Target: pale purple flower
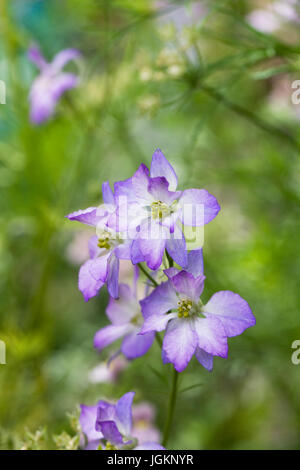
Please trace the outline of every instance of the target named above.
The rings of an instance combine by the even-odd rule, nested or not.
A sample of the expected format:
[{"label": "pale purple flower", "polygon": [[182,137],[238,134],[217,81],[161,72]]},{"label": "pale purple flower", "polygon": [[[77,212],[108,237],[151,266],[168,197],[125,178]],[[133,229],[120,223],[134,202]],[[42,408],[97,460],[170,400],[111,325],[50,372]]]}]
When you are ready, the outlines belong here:
[{"label": "pale purple flower", "polygon": [[145,449],[154,450],[165,450],[162,446],[155,441],[139,442],[133,434],[133,428],[132,403],[134,396],[134,392],[129,392],[122,396],[115,405],[109,403],[105,401],[99,401],[98,405],[92,406],[81,405],[81,409],[80,422],[83,433],[85,437],[85,442],[81,445],[87,450],[95,450],[100,447],[109,450],[131,448],[134,450],[141,450]]},{"label": "pale purple flower", "polygon": [[100,351],[110,344],[119,339],[123,338],[121,346],[121,351],[127,359],[134,359],[143,355],[148,351],[152,344],[154,339],[154,331],[142,336],[138,334],[143,323],[143,318],[140,305],[137,299],[136,294],[127,284],[119,284],[119,299],[115,299],[111,297],[107,308],[106,313],[112,324],[104,327],[97,332],[94,339],[94,346]]},{"label": "pale purple flower", "polygon": [[147,442],[160,442],[161,436],[160,432],[154,424],[155,415],[155,411],[154,406],[147,402],[142,402],[137,405],[133,406],[132,411],[133,424],[132,431],[132,436],[138,440],[139,444],[143,444]]},{"label": "pale purple flower", "polygon": [[127,367],[128,361],[123,357],[118,355],[112,359],[109,363],[105,362],[102,362],[91,370],[88,375],[89,381],[94,384],[99,383],[116,383],[120,373]]},{"label": "pale purple flower", "polygon": [[102,186],[102,191],[104,206],[96,207],[92,207],[74,212],[66,216],[70,220],[75,220],[87,225],[95,227],[96,231],[96,235],[92,236],[89,241],[89,247],[90,259],[83,264],[80,269],[78,286],[84,297],[85,301],[97,295],[102,286],[106,283],[109,293],[112,297],[117,298],[118,294],[119,259],[130,259],[131,253],[131,241],[122,239],[120,234],[116,234],[112,229],[107,226],[108,219],[115,210],[115,198],[108,182],[104,182]]},{"label": "pale purple flower", "polygon": [[185,239],[181,229],[182,225],[193,226],[201,226],[208,223],[215,218],[219,211],[220,207],[215,197],[203,189],[189,189],[182,191],[177,191],[177,176],[173,168],[161,151],[157,149],[153,154],[150,172],[143,163],[131,178],[115,183],[115,195],[117,203],[117,212],[107,223],[117,231],[124,231],[133,241],[131,251],[131,260],[135,264],[144,260],[150,269],[156,270],[160,267],[165,249],[180,267],[185,267],[187,263],[187,252]]},{"label": "pale purple flower", "polygon": [[40,74],[33,82],[29,96],[31,109],[30,112],[30,118],[33,123],[38,125],[49,119],[54,112],[57,103],[61,96],[68,90],[77,86],[79,82],[79,78],[75,74],[63,71],[63,67],[70,61],[76,59],[80,56],[80,52],[75,49],[66,49],[61,51],[56,55],[51,63],[46,62],[38,47],[34,46],[29,49],[28,54],[29,59],[40,69]]},{"label": "pale purple flower", "polygon": [[140,302],[145,320],[140,335],[149,334],[149,332],[166,330],[163,341],[162,356],[164,363],[172,363],[178,372],[182,372],[186,368],[194,353],[200,363],[208,370],[213,370],[213,356],[227,357],[228,348],[227,341],[228,337],[240,335],[245,329],[255,325],[255,319],[247,302],[237,294],[229,291],[221,291],[214,294],[205,306],[200,299],[204,286],[202,250],[194,250],[189,253],[187,270],[178,271],[175,267],[164,271],[170,280],[161,284],[147,297]]}]

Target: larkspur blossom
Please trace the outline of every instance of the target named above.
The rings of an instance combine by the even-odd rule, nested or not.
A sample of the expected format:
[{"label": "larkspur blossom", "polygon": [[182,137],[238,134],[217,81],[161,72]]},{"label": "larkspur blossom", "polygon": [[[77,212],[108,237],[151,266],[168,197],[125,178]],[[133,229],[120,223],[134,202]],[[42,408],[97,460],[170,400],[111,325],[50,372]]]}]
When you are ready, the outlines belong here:
[{"label": "larkspur blossom", "polygon": [[112,297],[117,298],[119,294],[118,293],[119,259],[130,259],[131,255],[131,241],[122,239],[120,234],[116,234],[107,224],[108,220],[115,211],[115,197],[108,183],[104,182],[102,186],[102,193],[104,205],[97,207],[92,207],[74,212],[66,216],[70,220],[74,220],[96,228],[96,235],[92,236],[89,241],[89,247],[90,259],[85,262],[80,268],[78,286],[84,297],[85,302],[96,295],[106,282],[109,293]]},{"label": "larkspur blossom", "polygon": [[146,449],[153,450],[163,450],[164,448],[159,444],[155,442],[149,442],[138,443],[137,439],[133,434],[132,403],[135,392],[128,392],[120,398],[115,405],[109,403],[105,401],[99,401],[98,405],[94,406],[89,406],[81,405],[80,424],[86,440],[85,450],[93,450],[105,447],[106,450],[120,450],[128,448],[136,450],[142,450]]},{"label": "larkspur blossom", "polygon": [[156,270],[160,267],[165,248],[169,254],[181,267],[185,267],[187,263],[187,251],[185,239],[182,230],[182,225],[193,226],[191,227],[201,226],[208,223],[215,218],[219,211],[220,207],[215,197],[203,189],[189,189],[182,191],[177,191],[177,176],[173,168],[161,151],[157,149],[153,154],[150,171],[143,163],[131,178],[114,184],[117,207],[116,213],[108,220],[108,225],[117,231],[126,232],[128,237],[133,240],[131,251],[131,259],[134,264],[145,260],[150,269]]},{"label": "larkspur blossom", "polygon": [[205,306],[200,299],[204,286],[202,250],[193,250],[188,255],[187,269],[179,271],[175,268],[170,268],[164,271],[169,280],[156,287],[151,294],[140,302],[145,320],[140,335],[166,330],[164,337],[162,349],[163,363],[172,363],[178,372],[182,372],[186,368],[194,353],[200,363],[208,370],[213,370],[213,356],[227,357],[228,349],[227,338],[239,335],[247,328],[255,325],[255,319],[247,302],[237,294],[229,291],[221,291],[214,294]]},{"label": "larkspur blossom", "polygon": [[123,338],[121,347],[121,351],[127,359],[134,359],[143,355],[148,351],[152,344],[154,339],[154,331],[142,336],[138,334],[143,323],[143,318],[140,305],[137,299],[136,292],[125,284],[119,284],[119,299],[116,300],[111,297],[107,308],[106,313],[112,324],[104,327],[97,332],[94,339],[94,346],[100,351],[107,346],[118,339]]},{"label": "larkspur blossom", "polygon": [[39,125],[50,118],[54,112],[56,105],[62,94],[68,90],[77,86],[79,82],[79,78],[75,74],[62,71],[63,67],[70,61],[76,59],[80,56],[80,52],[75,49],[66,49],[61,51],[56,55],[51,63],[47,62],[41,53],[38,47],[32,46],[28,52],[29,59],[39,68],[40,72],[39,76],[33,82],[29,96],[31,109],[30,110],[30,117],[32,122]]}]

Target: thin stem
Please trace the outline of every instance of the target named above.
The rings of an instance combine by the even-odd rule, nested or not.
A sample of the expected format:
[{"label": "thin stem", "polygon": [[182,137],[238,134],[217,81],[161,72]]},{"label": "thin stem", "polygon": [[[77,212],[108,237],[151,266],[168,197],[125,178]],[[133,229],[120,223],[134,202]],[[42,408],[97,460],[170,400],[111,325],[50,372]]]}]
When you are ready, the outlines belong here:
[{"label": "thin stem", "polygon": [[173,371],[173,375],[172,386],[169,400],[168,411],[167,417],[164,430],[163,439],[163,444],[164,448],[166,446],[168,441],[173,419],[175,408],[177,394],[178,372],[177,372],[174,367]]},{"label": "thin stem", "polygon": [[140,269],[144,274],[151,282],[154,287],[157,287],[158,285],[158,284],[155,280],[144,267],[141,263],[138,263],[138,265]]},{"label": "thin stem", "polygon": [[166,251],[166,255],[168,260],[169,266],[169,267],[173,267],[174,263],[173,259],[172,258],[169,254],[167,250]]}]

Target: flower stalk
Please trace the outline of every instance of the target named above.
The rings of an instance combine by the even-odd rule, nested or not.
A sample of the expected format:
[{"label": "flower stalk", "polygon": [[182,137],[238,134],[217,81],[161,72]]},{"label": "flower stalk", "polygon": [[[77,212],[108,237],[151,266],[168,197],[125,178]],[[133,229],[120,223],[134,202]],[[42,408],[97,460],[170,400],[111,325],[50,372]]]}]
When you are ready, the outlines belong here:
[{"label": "flower stalk", "polygon": [[168,408],[167,416],[163,435],[163,446],[165,447],[169,439],[171,429],[173,421],[174,414],[176,402],[177,394],[178,386],[177,388],[178,382],[178,373],[174,367],[173,369],[173,374],[172,385],[170,393]]}]

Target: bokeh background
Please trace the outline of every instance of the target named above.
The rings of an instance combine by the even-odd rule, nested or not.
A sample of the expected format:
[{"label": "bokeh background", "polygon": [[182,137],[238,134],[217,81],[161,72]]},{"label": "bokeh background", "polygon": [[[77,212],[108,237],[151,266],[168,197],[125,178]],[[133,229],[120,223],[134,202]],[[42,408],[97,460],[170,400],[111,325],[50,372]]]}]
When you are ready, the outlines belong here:
[{"label": "bokeh background", "polygon": [[[7,365],[0,365],[0,448],[20,448],[25,432],[47,425],[50,435],[68,428],[67,412],[72,412],[79,403],[94,404],[101,398],[116,399],[129,390],[136,390],[136,402],[147,400],[157,407],[156,425],[162,427],[165,417],[170,370],[161,363],[159,347],[155,344],[146,356],[119,368],[112,379],[102,364],[116,348],[98,354],[93,348],[93,334],[107,322],[105,315],[106,291],[86,304],[77,288],[77,274],[80,263],[86,258],[87,229],[63,219],[66,213],[101,203],[101,182],[128,178],[142,161],[149,165],[154,148],[160,147],[179,173],[181,188],[193,187],[206,188],[218,198],[222,208],[217,218],[206,227],[204,253],[206,285],[203,297],[206,301],[214,291],[228,289],[237,292],[249,302],[257,319],[257,326],[248,330],[241,337],[229,339],[230,351],[228,360],[216,359],[213,373],[209,373],[193,359],[180,380],[180,392],[169,448],[188,449],[300,449],[300,367],[291,362],[293,340],[300,339],[299,255],[300,203],[300,106],[291,102],[293,80],[300,79],[300,12],[296,0],[258,1],[44,0],[2,0],[0,7],[0,79],[6,82],[6,104],[0,105],[0,339],[7,344]],[[42,126],[34,126],[29,121],[28,93],[37,71],[26,55],[31,43],[38,44],[48,60],[62,48],[77,47],[83,54],[80,66],[81,84],[63,97],[53,118]],[[121,279],[130,279],[130,270],[124,265]]]}]

